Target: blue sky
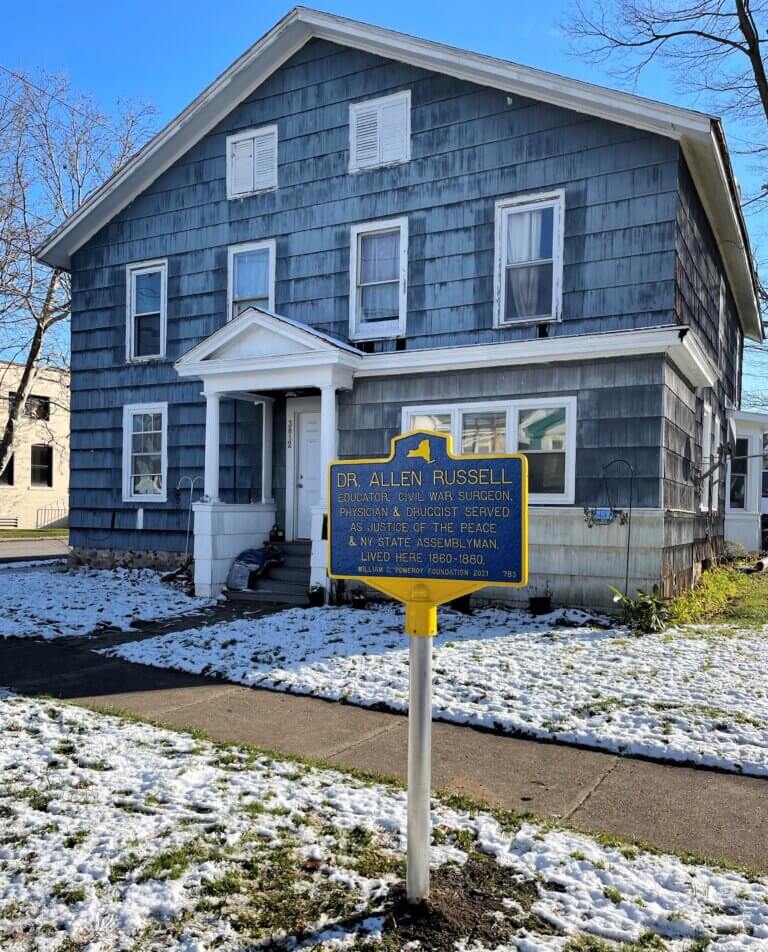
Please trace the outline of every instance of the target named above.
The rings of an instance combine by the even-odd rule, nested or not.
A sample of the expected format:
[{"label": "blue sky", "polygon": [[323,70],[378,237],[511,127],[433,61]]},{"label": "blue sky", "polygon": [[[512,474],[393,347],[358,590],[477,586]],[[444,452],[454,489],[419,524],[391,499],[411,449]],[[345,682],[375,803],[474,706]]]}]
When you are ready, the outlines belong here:
[{"label": "blue sky", "polygon": [[[212,2],[200,0],[138,0],[122,4],[93,0],[81,0],[69,8],[77,14],[62,16],[60,0],[18,0],[4,6],[0,62],[12,68],[34,69],[40,65],[49,71],[67,72],[76,87],[94,94],[106,109],[118,98],[135,98],[152,103],[159,111],[161,123],[165,123],[291,8],[289,3],[278,0]],[[369,1],[324,0],[321,9],[435,40],[593,82],[618,86],[605,68],[589,64],[570,54],[560,25],[570,6],[569,0],[484,0],[471,6],[452,0],[391,0],[386,5]],[[678,92],[663,69],[655,68],[644,74],[636,91],[641,95],[695,108],[704,106]],[[733,164],[746,192],[756,183],[748,163],[735,155]]]}]

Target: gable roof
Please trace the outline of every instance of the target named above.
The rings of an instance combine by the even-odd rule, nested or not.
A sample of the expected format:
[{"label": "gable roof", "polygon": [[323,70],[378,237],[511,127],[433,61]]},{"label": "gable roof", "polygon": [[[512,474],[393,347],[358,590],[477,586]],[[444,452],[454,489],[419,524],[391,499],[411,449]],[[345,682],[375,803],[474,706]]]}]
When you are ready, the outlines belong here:
[{"label": "gable roof", "polygon": [[34,251],[38,258],[51,266],[69,270],[73,253],[123,209],[312,38],[318,38],[473,82],[671,138],[679,141],[717,241],[745,333],[757,341],[763,338],[756,291],[757,285],[746,227],[740,208],[738,191],[719,120],[704,114],[568,78],[303,7],[295,7],[251,47],[95,192]]},{"label": "gable roof", "polygon": [[178,358],[174,366],[183,376],[194,373],[204,361],[231,361],[260,359],[267,365],[273,364],[275,358],[298,355],[302,364],[310,360],[313,354],[325,361],[344,355],[360,358],[365,355],[355,347],[314,328],[262,308],[248,307],[237,316]]}]

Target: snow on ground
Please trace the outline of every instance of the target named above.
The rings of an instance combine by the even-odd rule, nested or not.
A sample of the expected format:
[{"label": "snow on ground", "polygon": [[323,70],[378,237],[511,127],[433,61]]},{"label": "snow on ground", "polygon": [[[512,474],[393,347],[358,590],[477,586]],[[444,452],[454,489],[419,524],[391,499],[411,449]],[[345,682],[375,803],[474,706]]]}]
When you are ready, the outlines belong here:
[{"label": "snow on ground", "polygon": [[[760,632],[701,626],[638,637],[621,628],[601,629],[584,612],[562,611],[536,619],[522,611],[486,609],[469,616],[442,610],[434,658],[434,716],[439,719],[597,747],[619,752],[694,763],[757,775],[768,775],[768,639]],[[150,665],[218,675],[236,683],[348,701],[362,706],[385,705],[400,712],[407,709],[408,648],[400,609],[386,606],[363,611],[348,609],[293,609],[262,618],[237,620],[123,645],[103,653]]]},{"label": "snow on ground", "polygon": [[[7,693],[0,696],[0,776],[0,947],[6,952],[131,950],[197,952],[215,949],[230,952],[297,935],[305,948],[381,948],[381,931],[393,926],[381,913],[393,886],[403,875],[406,800],[402,790],[236,748],[216,746],[192,737],[50,701],[20,698]],[[765,949],[768,942],[768,881],[619,845],[603,845],[589,836],[530,822],[502,822],[486,812],[468,813],[433,803],[435,835],[432,857],[434,880],[470,861],[494,874],[503,894],[482,896],[495,918],[492,927],[505,941],[487,946],[470,942],[472,950],[487,948],[565,951],[582,934],[615,941],[644,941],[642,948],[681,951],[697,940],[711,952]]]},{"label": "snow on ground", "polygon": [[189,597],[171,585],[161,582],[159,573],[151,570],[96,570],[80,568],[67,571],[38,564],[22,569],[9,564],[0,574],[0,637],[38,637],[49,639],[65,636],[82,636],[104,627],[127,629],[137,620],[165,619],[197,611],[214,603],[205,600]]}]

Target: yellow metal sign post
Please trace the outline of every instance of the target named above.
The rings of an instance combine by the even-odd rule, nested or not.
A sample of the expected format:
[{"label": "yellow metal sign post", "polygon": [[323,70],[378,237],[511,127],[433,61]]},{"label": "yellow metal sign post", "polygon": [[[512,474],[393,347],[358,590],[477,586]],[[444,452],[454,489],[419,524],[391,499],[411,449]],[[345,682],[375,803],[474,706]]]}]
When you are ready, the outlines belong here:
[{"label": "yellow metal sign post", "polygon": [[437,632],[437,606],[491,585],[521,587],[528,583],[528,547],[527,460],[520,454],[453,455],[449,435],[426,431],[415,431],[393,439],[389,458],[342,460],[331,463],[328,476],[328,535],[329,573],[332,578],[362,581],[405,605],[405,633],[410,636],[408,775],[407,894],[410,902],[424,901],[429,893],[432,677],[432,638]]}]

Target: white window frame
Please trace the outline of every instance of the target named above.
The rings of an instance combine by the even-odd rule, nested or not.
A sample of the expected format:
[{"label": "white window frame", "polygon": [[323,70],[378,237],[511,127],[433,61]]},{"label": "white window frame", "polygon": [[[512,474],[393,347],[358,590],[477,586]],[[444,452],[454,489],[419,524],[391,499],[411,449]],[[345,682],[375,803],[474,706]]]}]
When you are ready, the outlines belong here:
[{"label": "white window frame", "polygon": [[[260,193],[270,191],[278,187],[278,150],[279,146],[278,129],[276,123],[267,126],[245,130],[228,136],[226,140],[226,191],[228,200],[233,200]],[[233,169],[233,149],[239,142],[269,136],[274,136],[275,143],[274,154],[274,164],[272,170],[272,181],[267,185],[241,192],[234,192]],[[254,186],[255,184],[255,168],[254,170]],[[254,163],[255,161],[255,147],[254,149]]]},{"label": "white window frame", "polygon": [[[753,472],[754,446],[752,434],[737,433],[735,450],[738,454],[738,441],[743,440],[747,442],[747,460],[746,471],[743,475],[745,480],[744,507],[738,508],[732,508],[731,503],[732,460],[729,456],[726,471],[725,502],[725,513],[742,514],[754,512],[750,505],[750,497],[754,476]],[[760,492],[762,492],[762,460],[760,460],[761,472],[761,478]],[[760,511],[761,496],[759,498],[758,511]],[[760,445],[762,450],[762,436],[760,436]]]},{"label": "white window frame", "polygon": [[275,303],[276,246],[276,242],[273,238],[261,241],[247,242],[228,246],[227,283],[227,321],[234,319],[234,259],[238,254],[265,249],[269,251],[268,284],[268,310],[274,313]]},{"label": "white window frame", "polygon": [[507,452],[518,452],[518,427],[520,411],[553,407],[565,407],[566,415],[564,492],[559,494],[541,493],[529,493],[529,503],[533,505],[572,505],[575,500],[575,478],[577,411],[577,396],[568,395],[560,397],[532,398],[487,402],[445,403],[403,406],[401,413],[401,432],[405,433],[412,429],[410,421],[414,415],[429,414],[450,414],[454,453],[461,453],[461,424],[462,414],[468,412],[506,412]]},{"label": "white window frame", "polygon": [[[713,430],[711,442],[712,449],[710,454],[712,458],[711,466],[720,462],[719,451],[721,438],[722,424],[720,415],[716,413],[713,418]],[[719,466],[712,474],[710,491],[711,509],[715,512],[719,511],[720,477],[722,466]]]},{"label": "white window frame", "polygon": [[[349,107],[349,161],[348,172],[353,173],[367,171],[372,169],[392,166],[409,162],[411,158],[411,90],[405,90],[400,92],[385,96],[353,103]],[[381,110],[398,102],[405,102],[405,128],[404,132],[405,150],[404,157],[392,160],[383,161],[379,158],[375,163],[361,164],[355,162],[355,156],[357,144],[357,129],[356,118],[359,112],[365,111],[375,108],[379,113],[379,146],[381,142]]]},{"label": "white window frame", "polygon": [[[167,423],[168,405],[166,401],[161,403],[133,404],[123,406],[123,424],[122,497],[124,502],[137,502],[149,504],[167,502],[168,487],[167,482],[168,456],[167,431]],[[162,492],[158,494],[132,494],[131,487],[132,416],[142,413],[161,414],[161,466]]]},{"label": "white window frame", "polygon": [[[709,403],[705,402],[703,406],[702,424],[701,469],[702,475],[710,469],[712,462],[713,414]],[[709,511],[711,498],[711,476],[707,476],[701,483],[700,511]]]},{"label": "white window frame", "polygon": [[[494,288],[494,327],[506,327],[524,324],[558,322],[562,319],[563,252],[564,243],[565,189],[559,189],[550,192],[507,197],[497,200],[495,206]],[[552,262],[553,273],[552,286],[552,306],[550,315],[521,317],[510,320],[504,320],[506,298],[506,253],[505,226],[508,215],[515,212],[530,211],[549,207],[554,208]]]},{"label": "white window frame", "polygon": [[[164,359],[166,355],[167,343],[167,290],[168,268],[167,258],[133,263],[126,266],[126,353],[127,361],[139,363]],[[142,274],[152,273],[157,271],[161,273],[160,313],[160,350],[159,354],[138,356],[134,354],[135,340],[135,278]]]},{"label": "white window frame", "polygon": [[[392,219],[361,223],[352,226],[350,232],[350,276],[349,299],[349,339],[358,341],[400,337],[406,334],[407,310],[408,235],[408,217],[401,217]],[[371,329],[358,326],[358,286],[357,282],[359,242],[361,236],[381,232],[392,231],[399,228],[400,234],[399,305],[397,319],[378,323]]]}]

